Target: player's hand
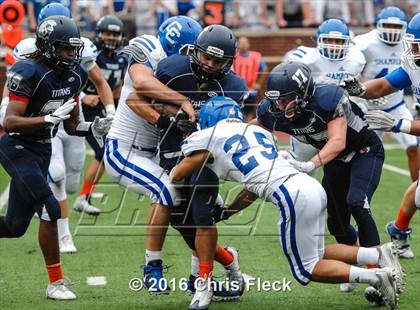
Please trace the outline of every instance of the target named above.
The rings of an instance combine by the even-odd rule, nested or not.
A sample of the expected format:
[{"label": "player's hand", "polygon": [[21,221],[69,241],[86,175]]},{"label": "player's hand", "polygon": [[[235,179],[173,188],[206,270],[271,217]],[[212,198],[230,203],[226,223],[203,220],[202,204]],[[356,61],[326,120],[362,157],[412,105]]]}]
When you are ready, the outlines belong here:
[{"label": "player's hand", "polygon": [[368,100],[369,105],[378,109],[380,109],[380,108],[388,103],[388,99],[387,101],[386,97],[379,97],[381,98],[372,99]]},{"label": "player's hand", "polygon": [[196,120],[196,113],[190,101],[186,101],[181,107],[182,111],[183,111],[187,114],[190,121],[195,122]]},{"label": "player's hand", "polygon": [[315,169],[316,167],[315,163],[311,161],[304,162],[302,161],[297,161],[296,159],[292,158],[289,162],[295,169],[301,172],[305,173],[309,173]]},{"label": "player's hand", "polygon": [[370,129],[375,130],[396,132],[394,133],[402,132],[409,133],[411,126],[411,120],[400,119],[396,120],[392,115],[383,111],[377,110],[371,110],[364,114],[365,119],[368,124]]},{"label": "player's hand", "polygon": [[4,97],[1,102],[0,107],[0,126],[3,127],[4,119],[6,112],[7,107],[9,102],[9,97]]},{"label": "player's hand", "polygon": [[63,121],[69,119],[71,115],[70,114],[73,109],[77,103],[75,102],[73,98],[71,98],[58,108],[51,114],[47,115],[44,117],[44,121],[53,125],[54,126]]},{"label": "player's hand", "polygon": [[196,123],[192,122],[193,121],[188,120],[188,116],[184,113],[180,112],[182,113],[178,113],[175,115],[160,115],[159,119],[158,120],[155,124],[155,126],[162,130],[170,127],[173,126],[178,129],[181,133],[186,134],[191,134],[191,133],[196,131],[197,130]]},{"label": "player's hand", "polygon": [[99,102],[100,98],[99,96],[95,95],[85,95],[82,100],[82,103],[88,106],[93,107],[97,106]]},{"label": "player's hand", "polygon": [[103,136],[105,136],[108,132],[112,124],[112,122],[113,118],[111,117],[99,118],[97,115],[91,125],[91,129],[93,137],[94,137],[100,146],[102,148],[104,144],[103,141]]},{"label": "player's hand", "polygon": [[344,79],[341,83],[341,87],[345,88],[350,96],[355,96],[359,97],[363,96],[366,91],[366,86],[362,83],[355,77],[349,77],[351,78]]}]

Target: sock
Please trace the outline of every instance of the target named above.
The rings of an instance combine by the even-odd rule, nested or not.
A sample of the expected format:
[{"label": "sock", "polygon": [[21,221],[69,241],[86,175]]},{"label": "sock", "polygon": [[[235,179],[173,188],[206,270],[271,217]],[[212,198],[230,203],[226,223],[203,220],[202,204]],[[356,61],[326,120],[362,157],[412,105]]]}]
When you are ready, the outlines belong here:
[{"label": "sock", "polygon": [[398,228],[401,230],[406,230],[409,228],[409,224],[411,220],[412,216],[405,213],[404,209],[401,207],[399,210],[399,211],[396,222],[397,229]]},{"label": "sock", "polygon": [[146,264],[147,264],[151,261],[158,260],[162,261],[162,251],[155,251],[147,250],[146,248],[145,255]]},{"label": "sock", "polygon": [[57,263],[52,265],[47,265],[47,270],[50,282],[50,284],[51,284],[61,279],[63,279],[63,276],[61,268],[61,263]]},{"label": "sock", "polygon": [[193,277],[197,277],[199,276],[200,266],[198,257],[192,255],[191,260],[191,275],[195,276]]},{"label": "sock", "polygon": [[360,265],[374,265],[378,264],[379,256],[379,251],[375,248],[370,248],[360,247],[357,254],[357,264]]},{"label": "sock", "polygon": [[213,267],[213,263],[204,262],[200,262],[199,265],[199,274],[200,278],[204,279],[211,278],[212,276]]},{"label": "sock", "polygon": [[69,228],[69,219],[68,217],[66,218],[58,219],[57,222],[58,238],[61,239],[62,237],[71,235]]},{"label": "sock", "polygon": [[95,186],[96,185],[88,180],[84,180],[81,190],[79,194],[82,195],[86,195],[86,197],[90,196],[91,193],[93,193]]},{"label": "sock", "polygon": [[218,246],[215,253],[215,260],[224,266],[226,266],[230,265],[233,261],[234,258],[232,253],[231,253],[224,248]]},{"label": "sock", "polygon": [[379,280],[376,274],[376,269],[368,269],[352,266],[350,266],[349,279],[349,283],[367,283],[371,285],[373,285],[377,284],[378,280]]}]

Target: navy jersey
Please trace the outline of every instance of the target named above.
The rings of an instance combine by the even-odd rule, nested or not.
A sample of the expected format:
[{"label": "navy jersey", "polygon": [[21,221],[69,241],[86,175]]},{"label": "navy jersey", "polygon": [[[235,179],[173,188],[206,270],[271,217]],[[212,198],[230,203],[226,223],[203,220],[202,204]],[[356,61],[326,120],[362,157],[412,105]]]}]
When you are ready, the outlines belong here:
[{"label": "navy jersey", "polygon": [[327,85],[321,84],[316,86],[314,94],[307,106],[299,117],[292,121],[286,120],[283,116],[276,117],[270,111],[270,103],[266,98],[261,102],[257,109],[257,117],[260,123],[269,130],[281,131],[290,134],[300,141],[311,145],[318,149],[322,149],[327,142],[328,138],[328,130],[327,126],[329,122],[337,117],[345,116],[348,123],[346,139],[346,148],[338,155],[338,159],[360,150],[364,147],[376,143],[378,139],[375,133],[369,129],[363,118],[363,113],[359,107],[348,99],[348,96],[344,89],[334,85]]},{"label": "navy jersey", "polygon": [[[7,73],[7,86],[10,93],[9,97],[11,101],[16,100],[22,101],[28,104],[24,117],[35,117],[50,114],[68,100],[80,94],[89,77],[82,67],[78,66],[73,70],[69,71],[59,71],[51,69],[44,64],[34,60],[24,60],[18,62],[11,67]],[[55,135],[58,125],[52,130],[48,127],[28,133],[19,133],[11,134],[18,136],[23,139],[32,141],[50,138]]]},{"label": "navy jersey", "polygon": [[[128,64],[127,59],[123,54],[115,54],[111,57],[106,53],[98,48],[99,52],[97,57],[96,62],[99,68],[100,68],[105,80],[107,81],[109,85],[112,90],[119,86],[120,83],[124,77],[126,69]],[[89,81],[83,91],[87,94],[93,94],[98,95],[97,91],[93,83]]]},{"label": "navy jersey", "polygon": [[[231,71],[221,81],[213,81],[202,83],[195,77],[190,65],[190,57],[183,55],[173,55],[159,62],[156,73],[156,77],[164,84],[170,88],[179,92],[189,98],[195,110],[199,110],[202,104],[207,100],[215,96],[226,96],[231,98],[241,105],[247,96],[247,87],[244,80]],[[178,158],[181,153],[180,145],[182,141],[181,135],[173,132],[163,133],[159,147],[160,149],[161,158],[167,159]]]}]

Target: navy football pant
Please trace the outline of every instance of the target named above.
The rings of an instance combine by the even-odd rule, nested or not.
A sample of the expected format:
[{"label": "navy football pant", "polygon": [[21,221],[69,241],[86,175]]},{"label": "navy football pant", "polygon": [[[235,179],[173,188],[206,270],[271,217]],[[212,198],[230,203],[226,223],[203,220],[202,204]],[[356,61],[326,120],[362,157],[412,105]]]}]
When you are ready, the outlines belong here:
[{"label": "navy football pant", "polygon": [[[335,160],[331,162],[324,167],[324,177],[322,183],[327,195],[328,201],[327,205],[328,217],[327,222],[330,233],[334,235],[338,243],[353,244],[359,239],[360,246],[369,247],[375,246],[380,243],[379,234],[374,220],[371,213],[370,204],[372,197],[379,183],[384,159],[384,152],[382,143],[376,143],[367,150],[357,153],[349,163],[345,163],[339,160]],[[358,232],[350,225],[350,216],[353,216],[357,224]]]},{"label": "navy football pant", "polygon": [[61,214],[60,206],[52,193],[47,181],[47,176],[51,153],[51,145],[32,142],[21,141],[6,134],[0,141],[0,162],[11,178],[8,207],[7,212],[5,217],[0,217],[0,237],[20,237],[25,233],[35,212],[37,212],[40,218],[46,220],[55,221],[60,218]]}]

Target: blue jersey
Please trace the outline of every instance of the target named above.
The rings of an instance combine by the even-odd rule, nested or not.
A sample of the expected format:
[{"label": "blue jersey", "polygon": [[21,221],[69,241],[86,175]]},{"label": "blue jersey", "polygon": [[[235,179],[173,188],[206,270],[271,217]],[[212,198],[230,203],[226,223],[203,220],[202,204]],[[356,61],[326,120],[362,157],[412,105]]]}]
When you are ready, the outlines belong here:
[{"label": "blue jersey", "polygon": [[[247,94],[247,87],[243,79],[238,76],[231,71],[221,81],[213,81],[202,83],[195,76],[191,68],[189,56],[181,55],[173,55],[159,62],[156,73],[157,78],[164,84],[170,88],[179,92],[189,98],[195,110],[199,110],[202,104],[207,100],[215,96],[226,96],[231,98],[241,105],[246,98]],[[175,159],[179,158],[181,151],[180,145],[182,141],[182,136],[173,130],[168,133],[162,133],[161,141],[159,146],[161,158],[166,159]],[[165,165],[165,168],[171,168]]]},{"label": "blue jersey", "polygon": [[[70,71],[60,71],[54,70],[44,64],[34,60],[24,60],[18,62],[11,67],[7,73],[7,86],[10,93],[9,97],[11,101],[16,100],[22,101],[28,104],[24,117],[35,117],[50,114],[68,100],[78,95],[85,85],[88,78],[87,73],[79,66]],[[53,137],[57,130],[57,126],[52,130],[46,126],[47,128],[35,130],[29,133],[22,133],[16,134],[20,138],[31,141],[44,139]]]},{"label": "blue jersey", "polygon": [[373,131],[369,130],[363,118],[363,113],[357,105],[349,100],[346,91],[338,86],[321,84],[316,86],[315,91],[306,108],[302,111],[301,115],[292,121],[287,120],[283,117],[279,116],[274,116],[271,112],[270,103],[266,98],[261,102],[257,109],[257,117],[260,123],[269,130],[281,131],[290,134],[300,141],[311,145],[318,149],[322,149],[328,140],[328,123],[335,118],[345,116],[348,122],[346,140],[346,148],[338,156],[338,158],[343,158],[348,155],[361,150],[365,147],[377,143],[379,139]]}]

